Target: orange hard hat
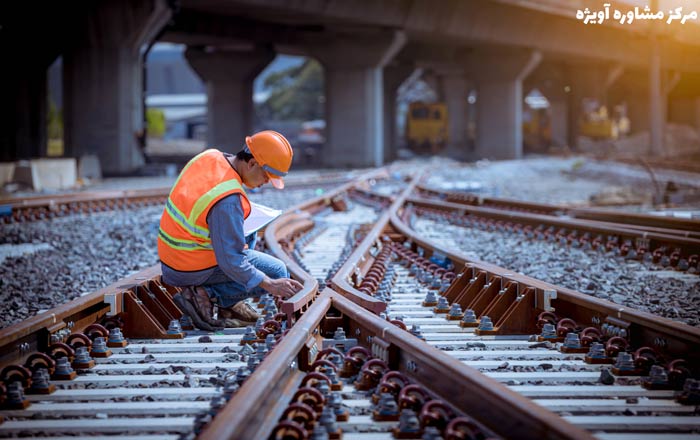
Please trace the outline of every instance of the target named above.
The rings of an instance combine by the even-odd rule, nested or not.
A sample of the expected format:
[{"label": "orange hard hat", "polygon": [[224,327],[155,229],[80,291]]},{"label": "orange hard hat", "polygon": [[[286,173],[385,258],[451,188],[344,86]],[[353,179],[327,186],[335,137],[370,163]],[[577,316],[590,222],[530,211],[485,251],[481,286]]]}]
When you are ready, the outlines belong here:
[{"label": "orange hard hat", "polygon": [[275,131],[269,130],[265,130],[245,138],[247,149],[251,153],[258,163],[266,172],[271,182],[274,187],[280,189],[284,188],[284,184],[283,177],[287,175],[291,165],[293,156],[293,151],[291,146],[287,139],[281,134]]}]

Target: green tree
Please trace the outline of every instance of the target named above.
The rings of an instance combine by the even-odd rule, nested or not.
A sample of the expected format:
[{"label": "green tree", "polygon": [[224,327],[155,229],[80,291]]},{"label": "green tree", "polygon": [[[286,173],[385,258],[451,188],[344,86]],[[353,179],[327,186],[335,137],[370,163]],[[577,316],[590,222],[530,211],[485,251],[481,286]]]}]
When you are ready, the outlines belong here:
[{"label": "green tree", "polygon": [[303,64],[270,74],[264,81],[264,86],[270,90],[270,94],[267,100],[260,105],[258,114],[263,118],[278,120],[292,120],[303,121],[323,118],[324,110],[323,71],[321,65],[315,60],[307,59]]}]

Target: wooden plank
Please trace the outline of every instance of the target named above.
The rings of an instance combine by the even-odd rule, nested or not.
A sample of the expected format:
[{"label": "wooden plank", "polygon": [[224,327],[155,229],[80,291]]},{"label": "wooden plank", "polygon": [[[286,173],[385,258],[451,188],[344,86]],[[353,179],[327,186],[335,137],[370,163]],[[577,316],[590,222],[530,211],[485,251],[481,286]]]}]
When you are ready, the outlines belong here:
[{"label": "wooden plank", "polygon": [[676,432],[694,430],[700,429],[700,417],[666,416],[651,417],[645,416],[566,416],[562,417],[569,422],[589,430],[628,430],[661,431]]},{"label": "wooden plank", "polygon": [[128,398],[148,396],[150,398],[161,400],[194,400],[198,398],[211,398],[219,395],[221,391],[213,387],[188,388],[184,387],[171,388],[159,387],[157,388],[120,388],[98,389],[57,389],[54,393],[46,395],[36,395],[30,394],[25,396],[30,402],[51,401],[87,401]]},{"label": "wooden plank", "polygon": [[205,401],[172,401],[170,402],[100,402],[78,403],[35,403],[23,410],[6,410],[0,411],[0,415],[13,417],[38,419],[40,418],[88,416],[94,416],[99,413],[111,416],[136,415],[195,415],[199,412],[208,410],[210,405]]},{"label": "wooden plank", "polygon": [[0,434],[5,434],[21,432],[31,433],[35,432],[42,433],[79,433],[83,432],[94,433],[114,433],[155,432],[159,433],[176,432],[191,432],[195,417],[162,417],[160,418],[135,418],[89,419],[47,420],[7,421],[0,425]]}]

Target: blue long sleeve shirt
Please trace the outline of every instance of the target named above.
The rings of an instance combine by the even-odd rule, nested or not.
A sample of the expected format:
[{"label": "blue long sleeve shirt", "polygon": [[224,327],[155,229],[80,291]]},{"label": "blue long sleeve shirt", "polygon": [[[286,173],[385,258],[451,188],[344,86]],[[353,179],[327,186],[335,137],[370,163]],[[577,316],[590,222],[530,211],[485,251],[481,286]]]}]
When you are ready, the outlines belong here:
[{"label": "blue long sleeve shirt", "polygon": [[[254,267],[248,260],[244,252],[246,243],[252,248],[255,240],[255,233],[247,241],[243,230],[244,216],[240,195],[234,194],[219,200],[210,210],[207,216],[207,221],[213,248],[218,266],[227,278],[240,284],[248,291],[259,285],[265,277],[264,273]],[[165,283],[176,286],[186,286],[201,285],[209,282],[210,284],[227,281],[226,279],[216,280],[209,279],[218,272],[216,267],[198,271],[187,272],[175,270],[162,263],[162,276]]]}]

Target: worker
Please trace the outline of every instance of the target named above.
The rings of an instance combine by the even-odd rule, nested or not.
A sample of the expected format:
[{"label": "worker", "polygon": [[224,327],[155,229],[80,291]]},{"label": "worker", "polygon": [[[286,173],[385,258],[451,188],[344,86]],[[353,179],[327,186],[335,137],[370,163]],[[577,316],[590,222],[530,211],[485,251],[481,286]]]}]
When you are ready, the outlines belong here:
[{"label": "worker", "polygon": [[[195,326],[203,330],[214,331],[222,327],[237,327],[254,324],[260,315],[244,300],[268,292],[276,297],[285,299],[293,295],[303,287],[298,281],[291,279],[284,263],[273,256],[254,250],[256,234],[244,237],[244,219],[250,214],[251,205],[244,187],[257,188],[269,182],[278,190],[284,187],[283,177],[288,173],[293,157],[292,147],[283,135],[274,131],[266,130],[245,138],[246,146],[235,155],[212,149],[207,150],[194,157],[183,169],[170,192],[161,218],[158,239],[158,248],[163,281],[167,284],[184,288],[172,298],[181,310],[190,316]],[[218,309],[218,318],[214,320],[214,306],[213,301]]]}]

